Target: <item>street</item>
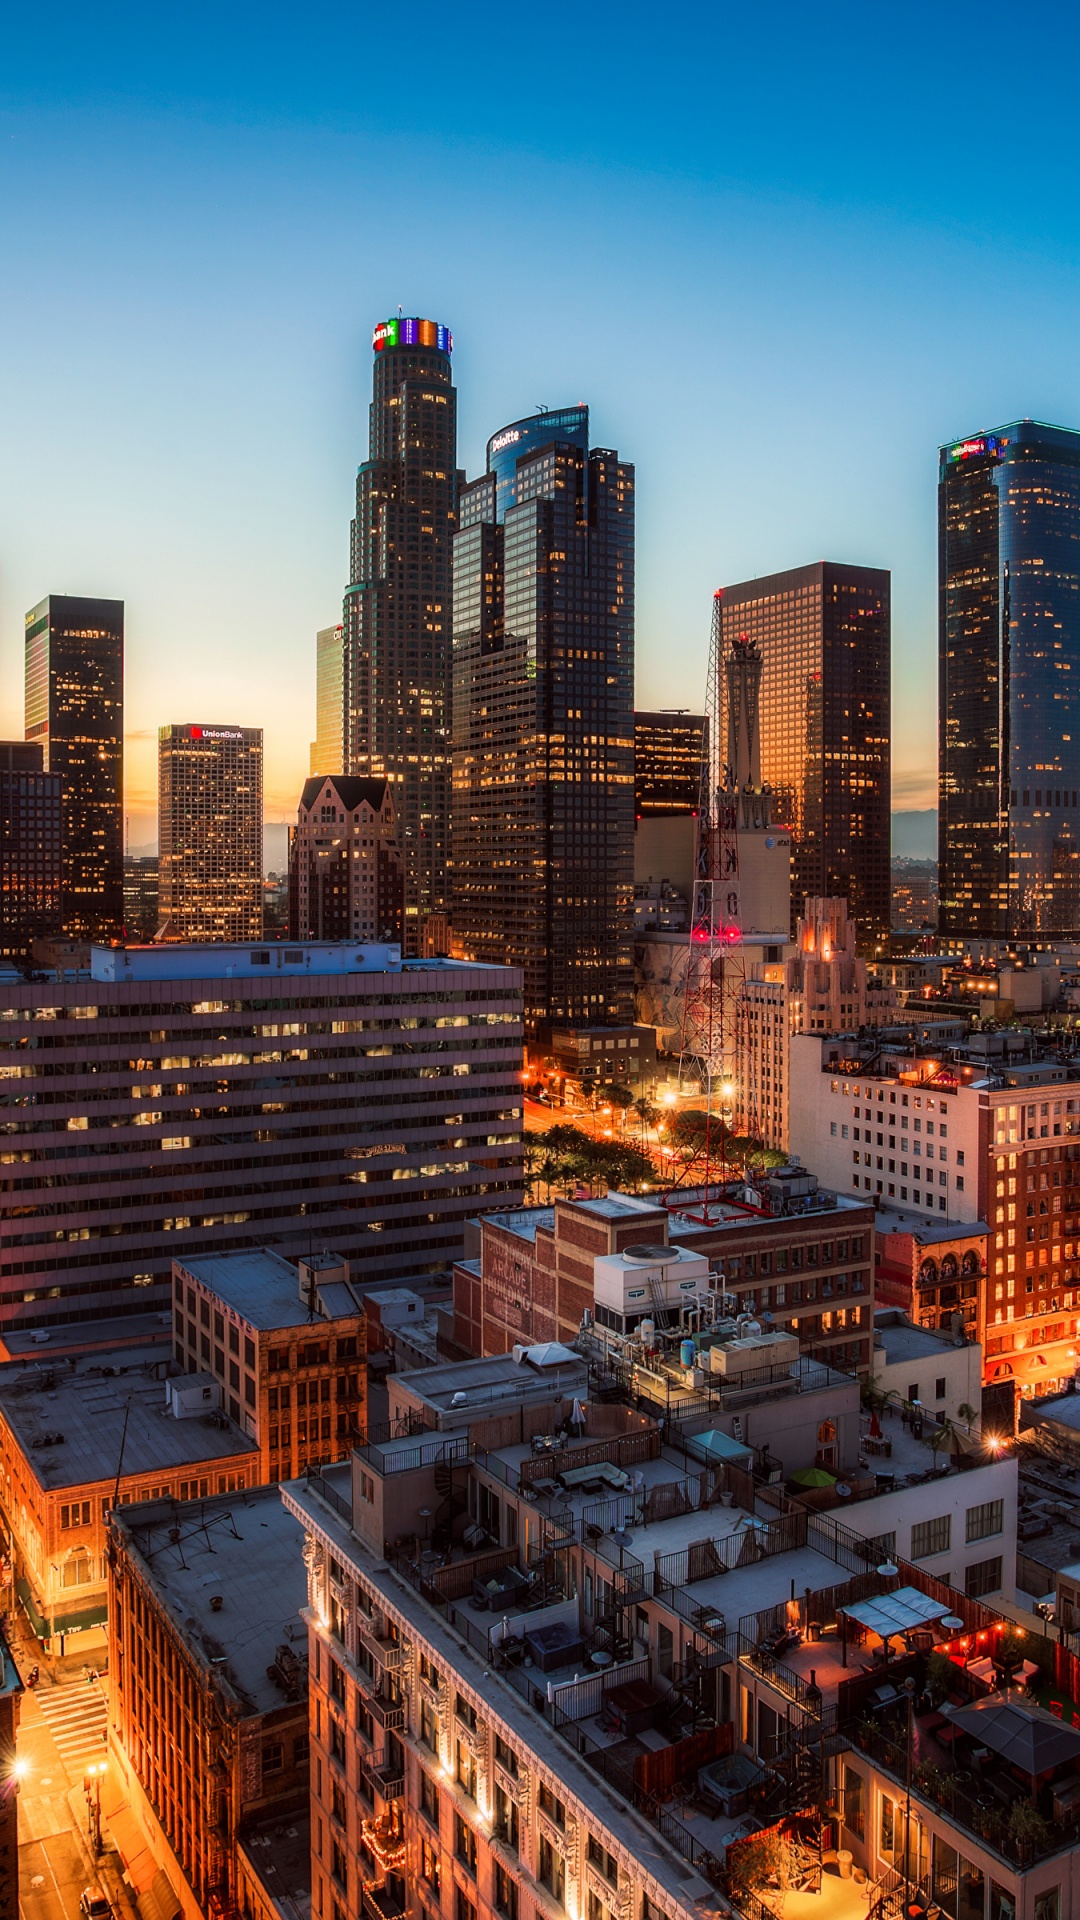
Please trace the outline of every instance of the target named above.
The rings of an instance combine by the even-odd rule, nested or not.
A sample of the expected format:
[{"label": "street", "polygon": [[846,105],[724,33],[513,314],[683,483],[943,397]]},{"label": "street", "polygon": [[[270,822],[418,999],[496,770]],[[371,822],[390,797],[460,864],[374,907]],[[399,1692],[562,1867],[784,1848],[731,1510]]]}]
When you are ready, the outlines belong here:
[{"label": "street", "polygon": [[20,1670],[25,1674],[36,1661],[42,1666],[38,1686],[23,1693],[17,1747],[20,1768],[19,1831],[20,1908],[23,1920],[79,1920],[79,1895],[90,1882],[98,1884],[112,1903],[119,1920],[131,1920],[136,1908],[122,1877],[122,1863],[105,1827],[103,1831],[104,1851],[94,1864],[84,1781],[91,1766],[100,1766],[105,1758],[106,1701],[104,1680],[87,1678],[89,1668],[79,1656],[46,1663],[35,1643],[28,1638],[18,1649]]}]

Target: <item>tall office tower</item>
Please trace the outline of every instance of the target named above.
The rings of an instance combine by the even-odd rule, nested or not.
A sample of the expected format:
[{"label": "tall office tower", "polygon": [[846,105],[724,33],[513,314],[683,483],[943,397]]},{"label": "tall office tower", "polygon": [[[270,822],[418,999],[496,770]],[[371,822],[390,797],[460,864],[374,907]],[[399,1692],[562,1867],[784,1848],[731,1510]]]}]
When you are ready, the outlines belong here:
[{"label": "tall office tower", "polygon": [[456,467],[456,396],[451,373],[452,336],[447,328],[428,319],[392,319],[375,328],[373,398],[370,410],[369,458],[359,469],[351,544],[351,582],[344,601],[344,766],[313,771],[344,771],[363,778],[389,778],[394,784],[405,888],[405,948],[410,955],[423,952],[426,917],[446,913],[450,814],[450,616],[452,548],[461,476]]},{"label": "tall office tower", "polygon": [[184,724],[159,728],[159,923],[169,939],[231,942],[259,938],[262,933],[263,775],[263,737],[261,729]]},{"label": "tall office tower", "polygon": [[[635,783],[634,881],[637,901],[661,897],[657,891],[667,883],[669,894],[687,902],[681,923],[688,926],[693,897],[697,811],[706,717],[675,710],[654,712],[637,711],[634,716]],[[641,906],[634,909],[640,921]]]},{"label": "tall office tower", "polygon": [[634,472],[614,451],[589,448],[587,407],[514,422],[488,441],[486,474],[461,494],[461,530],[454,544],[454,701],[453,917],[455,949],[477,960],[505,960],[524,969],[526,1027],[619,1025],[633,1022],[633,838]]},{"label": "tall office tower", "polygon": [[343,771],[345,761],[344,718],[344,626],[340,624],[318,631],[316,638],[316,739],[311,743],[309,772],[312,776]]},{"label": "tall office tower", "polygon": [[28,959],[34,937],[56,938],[62,930],[62,795],[60,774],[43,771],[43,749],[35,742],[0,742],[0,959]]},{"label": "tall office tower", "polygon": [[681,710],[637,711],[634,715],[635,763],[635,810],[639,819],[655,815],[692,814],[697,811],[706,717]]},{"label": "tall office tower", "polygon": [[403,897],[401,860],[397,842],[393,784],[387,780],[367,780],[341,775],[310,778],[303,789],[290,848],[289,895],[289,937],[295,939],[401,942]]},{"label": "tall office tower", "polygon": [[890,927],[890,574],[885,570],[822,562],[723,588],[722,601],[725,646],[745,638],[758,643],[763,660],[760,715],[762,779],[774,790],[776,818],[792,829],[792,912],[796,915],[804,897],[845,897],[863,943],[871,949],[888,938]]},{"label": "tall office tower", "polygon": [[1080,825],[1077,756],[1080,734],[1080,433],[1027,420],[941,447],[939,490],[939,927],[942,934],[1041,939],[1080,933]]},{"label": "tall office tower", "polygon": [[125,929],[127,940],[135,942],[152,940],[157,932],[159,921],[158,913],[159,893],[158,860],[156,855],[124,856],[124,874]]},{"label": "tall office tower", "polygon": [[[43,1326],[168,1308],[172,1262],[266,1245],[291,1258],[329,1250],[350,1260],[353,1278],[398,1277],[439,1270],[464,1254],[466,1222],[479,1211],[522,1204],[521,981],[515,971],[436,960],[402,964],[397,946],[280,943],[229,946],[185,944],[92,949],[89,974],[5,986],[0,1038],[0,1126],[6,1152],[21,1159],[4,1174],[34,1181],[34,1192],[7,1196],[0,1212],[0,1339],[11,1325]],[[28,1209],[49,1188],[49,1215]]]},{"label": "tall office tower", "polygon": [[63,796],[63,904],[65,933],[74,940],[110,940],[123,936],[123,712],[124,602],[51,594],[26,615],[25,656],[25,738],[42,746],[45,770],[61,776]]}]

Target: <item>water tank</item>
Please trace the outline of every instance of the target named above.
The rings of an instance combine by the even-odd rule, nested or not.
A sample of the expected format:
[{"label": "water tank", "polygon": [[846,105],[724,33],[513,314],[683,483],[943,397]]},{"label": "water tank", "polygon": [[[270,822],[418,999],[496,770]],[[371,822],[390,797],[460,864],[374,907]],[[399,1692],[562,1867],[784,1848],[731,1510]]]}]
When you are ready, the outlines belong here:
[{"label": "water tank", "polygon": [[651,1345],[655,1335],[655,1323],[650,1319],[645,1319],[639,1324],[638,1333],[640,1338],[646,1346]]},{"label": "water tank", "polygon": [[680,1342],[680,1363],[685,1368],[692,1368],[695,1362],[696,1354],[694,1339],[686,1338]]}]

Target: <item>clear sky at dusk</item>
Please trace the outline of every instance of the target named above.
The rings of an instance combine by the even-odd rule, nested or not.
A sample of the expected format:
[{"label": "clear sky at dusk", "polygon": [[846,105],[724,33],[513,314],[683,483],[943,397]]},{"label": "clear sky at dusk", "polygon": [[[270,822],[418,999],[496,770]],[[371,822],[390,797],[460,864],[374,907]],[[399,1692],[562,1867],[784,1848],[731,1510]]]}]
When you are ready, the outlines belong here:
[{"label": "clear sky at dusk", "polygon": [[265,727],[268,818],[293,812],[314,724],[314,631],[339,617],[356,467],[366,453],[371,325],[400,306],[453,327],[462,466],[476,474],[489,433],[539,403],[590,402],[595,442],[617,447],[638,469],[638,695],[641,705],[700,702],[713,586],[821,557],[891,567],[894,585],[894,805],[933,805],[936,750],[936,449],[938,441],[1026,414],[1080,427],[1078,160],[1074,94],[1080,29],[1075,8],[798,6],[364,8],[309,4],[72,7],[9,15],[0,60],[0,731],[22,733],[22,613],[50,590],[118,595],[128,603],[129,806],[134,844],[153,838],[156,726],[188,718]]}]

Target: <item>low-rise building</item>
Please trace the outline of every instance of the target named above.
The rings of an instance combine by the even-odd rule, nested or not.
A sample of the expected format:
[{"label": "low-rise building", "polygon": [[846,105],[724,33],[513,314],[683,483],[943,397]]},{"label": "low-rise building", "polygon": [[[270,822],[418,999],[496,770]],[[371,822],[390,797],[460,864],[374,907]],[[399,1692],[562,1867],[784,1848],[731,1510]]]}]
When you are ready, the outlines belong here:
[{"label": "low-rise building", "polygon": [[238,1913],[250,1876],[239,1863],[241,1845],[252,1845],[267,1817],[303,1819],[308,1799],[307,1638],[297,1618],[305,1599],[306,1577],[296,1529],[273,1487],[204,1500],[181,1511],[164,1501],[110,1514],[109,1799],[105,1815],[126,1809],[139,1828],[158,1870],[165,1874],[186,1920]]},{"label": "low-rise building", "polygon": [[222,1406],[259,1448],[261,1481],[286,1479],[314,1464],[341,1457],[366,1426],[365,1315],[361,1296],[349,1285],[348,1264],[333,1255],[315,1255],[294,1265],[268,1248],[173,1265],[173,1349],[176,1360],[189,1372],[209,1371],[220,1385]]},{"label": "low-rise building", "polygon": [[66,1362],[11,1363],[0,1368],[0,1507],[10,1545],[16,1594],[36,1635],[62,1652],[75,1634],[77,1647],[101,1643],[107,1616],[107,1517],[112,1508],[150,1499],[180,1503],[248,1489],[260,1481],[260,1451],[222,1409],[219,1385],[208,1374],[175,1378],[172,1362],[153,1348],[144,1357],[125,1349],[114,1356],[70,1356]]},{"label": "low-rise building", "polygon": [[916,1324],[899,1308],[886,1308],[875,1311],[871,1380],[874,1390],[888,1400],[921,1410],[931,1421],[944,1419],[964,1429],[977,1424],[981,1397],[982,1354],[978,1344],[969,1342],[962,1330],[948,1335]]},{"label": "low-rise building", "polygon": [[983,1344],[985,1323],[988,1229],[983,1221],[966,1225],[953,1221],[932,1221],[883,1202],[875,1210],[876,1299],[881,1307],[899,1306],[922,1326],[950,1333],[964,1330],[969,1341]]},{"label": "low-rise building", "polygon": [[[454,1268],[455,1344],[461,1352],[503,1353],[517,1341],[574,1340],[585,1315],[614,1310],[598,1294],[597,1273],[612,1274],[611,1259],[637,1267],[643,1296],[626,1302],[636,1316],[678,1321],[680,1306],[697,1313],[696,1329],[722,1307],[715,1295],[733,1302],[733,1312],[762,1318],[764,1325],[797,1335],[802,1350],[839,1368],[864,1372],[869,1363],[874,1293],[874,1208],[824,1191],[805,1168],[793,1166],[768,1173],[754,1188],[737,1181],[718,1191],[679,1190],[666,1205],[612,1191],[598,1199],[557,1200],[553,1206],[486,1215],[473,1230],[480,1253]],[[675,1263],[704,1260],[711,1276],[709,1303],[675,1279]],[[670,1301],[660,1274],[670,1270]],[[703,1269],[684,1265],[682,1280]]]},{"label": "low-rise building", "polygon": [[[991,1545],[1005,1596],[1015,1461],[955,1463],[937,1479],[927,1451],[909,1471],[899,1428],[894,1489],[875,1484],[820,1513],[790,1485],[794,1453],[775,1471],[770,1443],[837,1409],[830,1445],[854,1482],[871,1419],[858,1413],[858,1383],[803,1357],[687,1385],[662,1426],[592,1373],[604,1399],[579,1397],[570,1357],[517,1355],[397,1381],[398,1395],[424,1425],[359,1447],[351,1460],[281,1489],[306,1534],[311,1645],[313,1910],[384,1920],[413,1911],[542,1920],[555,1912],[680,1920],[716,1903],[748,1804],[766,1827],[802,1819],[814,1827],[814,1856],[843,1849],[884,1895],[896,1841],[878,1802],[910,1791],[911,1837],[926,1849],[911,1884],[945,1884],[948,1845],[976,1861],[1024,1920],[1036,1920],[1035,1892],[1071,1888],[1075,1816],[1038,1851],[1004,1819],[977,1827],[932,1770],[905,1768],[901,1729],[870,1701],[875,1687],[908,1706],[901,1682],[936,1640],[953,1664],[958,1695],[979,1691],[979,1663],[1007,1624],[984,1603]],[[739,1444],[724,1422],[761,1415],[768,1444]],[[923,1635],[909,1653],[890,1643],[889,1632]],[[448,1501],[435,1539],[431,1503]],[[946,1511],[953,1553],[938,1547]],[[934,1732],[920,1698],[920,1739]],[[889,1616],[859,1612],[885,1600]],[[802,1405],[788,1429],[783,1409]]]}]

